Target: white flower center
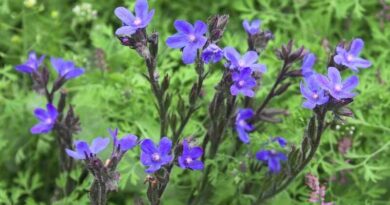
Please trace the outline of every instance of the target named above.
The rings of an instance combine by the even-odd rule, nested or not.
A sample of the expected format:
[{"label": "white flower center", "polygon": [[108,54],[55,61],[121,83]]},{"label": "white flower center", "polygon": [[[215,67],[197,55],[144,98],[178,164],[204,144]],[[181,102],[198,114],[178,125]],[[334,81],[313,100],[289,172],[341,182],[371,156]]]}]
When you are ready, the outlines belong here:
[{"label": "white flower center", "polygon": [[238,82],[239,87],[240,86],[241,87],[245,85],[245,81],[241,80]]},{"label": "white flower center", "polygon": [[194,42],[196,40],[196,36],[192,34],[191,33],[188,37],[191,42]]},{"label": "white flower center", "polygon": [[338,84],[337,83],[334,87],[335,90],[337,91],[341,91],[342,89],[342,85]]},{"label": "white flower center", "polygon": [[50,118],[48,118],[44,121],[48,124],[50,124],[54,121]]},{"label": "white flower center", "polygon": [[241,60],[239,60],[238,65],[241,67],[245,66],[245,62]]},{"label": "white flower center", "polygon": [[137,17],[137,19],[136,17],[133,23],[135,24],[133,25],[139,26],[142,22],[142,20],[141,19]]},{"label": "white flower center", "polygon": [[160,161],[161,160],[161,156],[157,153],[154,153],[152,156],[152,160],[156,162]]},{"label": "white flower center", "polygon": [[350,54],[348,54],[347,57],[347,61],[352,61],[354,58],[354,56]]},{"label": "white flower center", "polygon": [[193,161],[192,158],[188,157],[185,159],[185,160],[187,164],[189,164]]},{"label": "white flower center", "polygon": [[239,123],[240,126],[242,127],[246,126],[246,124],[245,120],[240,120]]},{"label": "white flower center", "polygon": [[311,96],[315,99],[317,99],[319,97],[317,93],[315,93]]}]

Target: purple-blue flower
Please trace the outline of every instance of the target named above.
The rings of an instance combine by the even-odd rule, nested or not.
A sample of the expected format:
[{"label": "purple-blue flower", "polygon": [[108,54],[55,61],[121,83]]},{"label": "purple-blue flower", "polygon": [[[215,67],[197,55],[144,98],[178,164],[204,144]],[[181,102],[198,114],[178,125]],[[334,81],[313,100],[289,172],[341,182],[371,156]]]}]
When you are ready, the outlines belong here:
[{"label": "purple-blue flower", "polygon": [[133,148],[137,145],[137,140],[138,140],[137,136],[130,134],[129,134],[125,136],[120,139],[118,139],[118,130],[117,128],[114,130],[109,129],[109,132],[113,140],[114,148],[119,150],[124,153],[125,152]]},{"label": "purple-blue flower", "polygon": [[41,109],[43,108],[38,108],[34,110],[34,113],[36,117],[40,122],[31,128],[31,133],[34,134],[39,134],[46,133],[50,132],[53,128],[55,124],[57,119],[58,113],[55,107],[51,104],[47,104],[46,106],[47,110]]},{"label": "purple-blue flower", "polygon": [[51,61],[51,63],[52,65],[58,73],[60,77],[62,77],[68,80],[69,79],[75,78],[83,74],[85,69],[76,67],[74,63],[71,61],[67,61],[63,59],[59,58],[53,58],[52,56]]},{"label": "purple-blue flower", "polygon": [[321,87],[317,81],[317,76],[316,74],[304,79],[306,83],[306,85],[305,86],[303,82],[300,83],[300,89],[301,93],[306,100],[303,104],[302,106],[308,109],[313,109],[318,105],[322,105],[328,102],[329,101],[329,97]]},{"label": "purple-blue flower", "polygon": [[170,154],[172,145],[172,141],[168,138],[167,137],[163,137],[160,142],[158,146],[155,146],[155,145],[152,140],[148,139],[146,139],[142,140],[141,144],[140,144],[142,152],[141,153],[141,158],[140,156],[141,161],[144,166],[148,166],[150,167],[144,171],[148,173],[153,173],[158,170],[164,165],[168,164],[169,163],[173,160],[173,158]]},{"label": "purple-blue flower", "polygon": [[359,57],[359,55],[364,46],[364,42],[363,40],[358,38],[353,40],[348,51],[345,49],[341,47],[337,47],[336,52],[337,50],[337,55],[334,56],[334,61],[338,64],[344,65],[345,66],[356,72],[359,72],[358,68],[367,68],[371,66],[371,62],[362,58]]},{"label": "purple-blue flower", "polygon": [[15,69],[20,72],[26,73],[30,73],[36,72],[42,63],[45,57],[43,54],[39,59],[38,57],[34,51],[31,51],[29,54],[27,61],[23,64],[15,66]]},{"label": "purple-blue flower", "polygon": [[285,154],[281,152],[278,152],[274,150],[261,150],[256,153],[256,158],[266,164],[267,164],[268,168],[271,173],[276,173],[280,172],[281,168],[281,162],[279,161],[287,161],[287,158]]},{"label": "purple-blue flower", "polygon": [[316,56],[312,53],[307,53],[303,59],[301,68],[303,77],[306,78],[310,77],[311,75],[315,74],[315,70],[314,72],[313,67],[314,65],[316,60]]},{"label": "purple-blue flower", "polygon": [[244,20],[243,22],[243,26],[246,32],[251,35],[254,35],[260,32],[260,28],[261,22],[259,19],[256,19],[251,22],[248,22],[248,20]]},{"label": "purple-blue flower", "polygon": [[203,22],[199,20],[195,22],[194,26],[186,21],[182,20],[177,20],[173,23],[175,27],[178,32],[167,39],[166,42],[167,45],[172,48],[183,48],[183,52],[182,59],[185,64],[191,64],[194,62],[197,55],[197,50],[203,47],[208,39],[204,35],[207,31],[207,25]]},{"label": "purple-blue flower", "polygon": [[358,85],[359,81],[359,80],[357,76],[351,76],[345,80],[343,82],[340,73],[337,69],[333,67],[329,67],[328,70],[328,77],[319,74],[317,77],[318,84],[324,89],[328,91],[331,96],[338,100],[344,99],[347,98],[352,98],[356,95],[351,91]]},{"label": "purple-blue flower", "polygon": [[254,77],[252,77],[252,71],[251,69],[247,67],[239,71],[235,71],[232,73],[232,77],[233,83],[230,88],[230,91],[233,96],[235,96],[241,93],[245,96],[249,97],[253,97],[255,93],[252,89],[256,86],[256,81]]},{"label": "purple-blue flower", "polygon": [[149,12],[148,9],[148,4],[147,0],[137,0],[135,4],[135,16],[127,9],[123,7],[117,7],[114,12],[117,17],[122,21],[123,26],[117,29],[115,33],[116,35],[121,36],[130,36],[135,33],[138,29],[144,28],[148,25],[152,18],[154,14],[154,9]]},{"label": "purple-blue flower", "polygon": [[87,142],[82,140],[77,141],[76,140],[74,144],[75,148],[75,151],[68,149],[64,150],[66,151],[67,155],[77,160],[84,160],[94,156],[105,149],[109,143],[110,142],[109,138],[96,137],[92,142],[91,146],[89,146]]},{"label": "purple-blue flower", "polygon": [[285,138],[278,136],[272,139],[273,142],[277,142],[280,146],[281,147],[283,148],[284,147],[287,145],[287,140]]},{"label": "purple-blue flower", "polygon": [[182,155],[178,157],[178,161],[179,165],[182,169],[186,169],[188,168],[194,170],[202,170],[204,167],[204,165],[202,161],[201,161],[197,159],[203,155],[203,151],[201,147],[195,146],[196,147],[191,147],[188,142],[188,140],[184,140],[183,143],[183,148]]},{"label": "purple-blue flower", "polygon": [[248,132],[250,132],[254,130],[254,126],[247,121],[252,118],[254,116],[254,112],[252,109],[248,108],[246,109],[240,109],[237,114],[236,116],[235,123],[235,129],[238,134],[239,139],[244,143],[246,143],[246,144],[250,142],[250,140]]},{"label": "purple-blue flower", "polygon": [[262,64],[257,64],[258,58],[258,54],[254,51],[249,51],[242,56],[240,54],[235,48],[231,47],[226,47],[224,50],[224,55],[225,57],[228,61],[228,68],[231,69],[241,70],[245,68],[250,68],[254,71],[262,73],[266,72],[266,66]]},{"label": "purple-blue flower", "polygon": [[206,64],[211,63],[209,62],[215,63],[219,62],[223,57],[223,53],[222,49],[218,47],[218,46],[214,44],[210,44],[203,52],[202,55],[202,59]]}]

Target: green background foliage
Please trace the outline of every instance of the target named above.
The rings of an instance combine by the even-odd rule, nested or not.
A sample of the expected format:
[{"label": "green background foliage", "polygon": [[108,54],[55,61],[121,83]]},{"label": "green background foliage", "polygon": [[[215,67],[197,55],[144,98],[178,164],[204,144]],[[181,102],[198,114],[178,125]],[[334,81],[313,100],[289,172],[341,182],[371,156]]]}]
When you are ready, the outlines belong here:
[{"label": "green background foliage", "polygon": [[[120,45],[113,33],[120,24],[112,12],[118,6],[134,7],[134,1],[100,0],[81,1],[49,0],[1,0],[0,8],[0,204],[86,204],[88,200],[88,188],[91,182],[90,176],[68,197],[52,203],[50,192],[54,186],[64,187],[66,177],[58,172],[58,151],[52,134],[33,136],[28,130],[36,122],[32,112],[33,108],[45,105],[44,98],[31,91],[31,78],[15,71],[13,66],[24,61],[29,51],[34,50],[38,53],[72,60],[86,69],[86,74],[70,82],[66,87],[77,114],[81,117],[82,131],[74,138],[88,141],[97,136],[107,136],[107,128],[118,127],[122,133],[133,133],[140,137],[157,139],[159,134],[158,116],[148,82],[140,75],[147,70],[143,61],[134,51]],[[390,11],[385,11],[383,5],[378,0],[217,0],[150,0],[150,7],[156,8],[156,14],[148,30],[160,32],[160,52],[158,64],[158,73],[172,76],[170,91],[175,97],[188,93],[197,76],[192,66],[183,66],[180,51],[167,48],[163,40],[174,33],[173,23],[174,19],[205,20],[213,14],[221,13],[230,14],[230,21],[221,46],[234,46],[242,52],[246,50],[246,35],[241,26],[242,19],[262,18],[262,28],[271,30],[276,36],[261,57],[261,62],[267,65],[269,71],[265,74],[262,87],[255,100],[260,102],[270,88],[280,65],[274,54],[274,50],[292,38],[296,46],[303,45],[318,56],[316,67],[317,72],[326,72],[325,67],[329,54],[340,41],[349,41],[355,37],[364,38],[366,45],[362,55],[373,62],[372,68],[359,72],[360,83],[357,89],[358,95],[352,105],[356,117],[339,126],[334,125],[325,132],[322,143],[315,158],[298,178],[282,193],[272,200],[269,204],[306,204],[310,191],[304,183],[304,174],[309,173],[319,176],[321,182],[327,185],[327,200],[340,204],[390,204],[390,116],[390,22],[384,18]],[[244,180],[260,180],[266,173],[262,172],[254,176],[240,171],[241,164],[271,136],[284,136],[293,144],[301,141],[304,128],[310,115],[310,111],[303,109],[297,81],[285,95],[275,99],[270,106],[288,109],[290,114],[279,124],[265,124],[260,131],[252,134],[252,142],[248,147],[240,149],[241,156],[230,159],[228,154],[235,141],[235,135],[229,131],[227,138],[216,159],[205,161],[216,166],[228,163],[228,169],[224,172],[213,169],[210,179],[215,188],[211,204],[249,204],[257,196],[240,194]],[[121,175],[119,191],[110,195],[109,204],[133,204],[133,200],[139,198],[145,199],[146,186],[143,182],[146,175],[138,159],[139,147],[127,154],[119,168]],[[169,205],[184,204],[188,195],[201,176],[201,172],[192,172],[175,169],[164,197],[164,202]],[[201,139],[205,133],[204,123],[207,116],[207,105],[213,94],[214,86],[221,76],[222,66],[210,66],[211,74],[205,82],[205,94],[201,107],[184,131],[184,135]],[[338,151],[338,142],[345,137],[352,138],[352,147],[345,156]],[[76,180],[83,169],[80,162],[71,176]],[[88,3],[92,7],[85,10],[85,5],[79,12],[75,7]],[[100,157],[107,157],[109,153],[105,152]],[[347,181],[342,181],[343,174]],[[382,1],[389,5],[390,1]]]}]

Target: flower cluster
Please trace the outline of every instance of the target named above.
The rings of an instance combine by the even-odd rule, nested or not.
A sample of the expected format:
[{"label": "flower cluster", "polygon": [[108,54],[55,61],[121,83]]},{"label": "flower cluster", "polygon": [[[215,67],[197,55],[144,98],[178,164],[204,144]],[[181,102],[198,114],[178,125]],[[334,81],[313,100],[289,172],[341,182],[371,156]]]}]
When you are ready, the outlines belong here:
[{"label": "flower cluster", "polygon": [[[271,149],[273,150],[261,150],[256,153],[256,159],[260,161],[267,165],[270,172],[273,173],[279,173],[281,170],[281,161],[287,161],[287,157],[283,152],[279,152],[275,150]],[[286,147],[287,142],[284,138],[280,137],[276,137],[270,141],[275,142],[277,142],[281,148]]]},{"label": "flower cluster", "polygon": [[[326,105],[332,98],[338,101],[352,98],[356,95],[353,91],[359,83],[359,80],[357,76],[350,76],[343,81],[340,72],[336,67],[329,67],[327,77],[321,74],[317,74],[313,69],[315,58],[314,54],[310,53],[304,57],[302,68],[302,73],[306,85],[306,87],[302,81],[300,87],[302,95],[307,100],[303,103],[303,107],[310,109],[313,109],[317,106]],[[351,42],[350,50],[348,51],[341,47],[337,47],[337,55],[334,56],[334,61],[338,64],[346,66],[356,72],[358,67],[365,68],[369,67],[372,64],[368,61],[360,58],[358,56],[362,49],[364,44],[361,39],[356,39]]]},{"label": "flower cluster", "polygon": [[119,7],[114,10],[115,14],[122,22],[123,26],[117,29],[115,33],[116,35],[121,36],[130,36],[135,33],[138,29],[142,29],[146,27],[150,22],[154,15],[154,9],[150,11],[148,9],[148,4],[147,0],[137,0],[135,4],[135,15],[132,13],[127,9],[123,7]]},{"label": "flower cluster", "polygon": [[[49,72],[43,65],[44,60],[45,56],[38,57],[36,53],[33,51],[29,53],[27,61],[23,64],[15,66],[15,70],[22,73],[26,73],[31,75],[36,85],[36,89],[44,91],[48,99],[47,106],[47,111],[43,110],[45,109],[38,108],[34,111],[36,118],[40,121],[38,124],[31,128],[31,134],[39,134],[48,133],[54,128],[57,121],[59,114],[56,107],[52,103],[54,92],[61,88],[61,87],[66,81],[79,76],[84,73],[84,69],[76,67],[72,61],[67,61],[60,58],[51,58],[51,62],[52,66],[58,74],[57,78],[53,85],[52,89],[49,91],[47,87],[49,78]],[[40,67],[44,67],[42,70]]]},{"label": "flower cluster", "polygon": [[[171,153],[172,146],[172,142],[169,138],[165,137],[161,139],[157,147],[152,140],[148,139],[144,139],[140,144],[141,150],[142,150],[140,159],[143,165],[150,167],[144,171],[148,173],[153,173],[162,168],[162,166],[170,164],[174,159]],[[195,170],[203,170],[203,162],[197,159],[202,156],[203,152],[202,148],[198,147],[191,147],[188,142],[188,140],[184,140],[183,143],[182,155],[177,158],[179,165],[182,169],[187,169],[187,168]]]}]

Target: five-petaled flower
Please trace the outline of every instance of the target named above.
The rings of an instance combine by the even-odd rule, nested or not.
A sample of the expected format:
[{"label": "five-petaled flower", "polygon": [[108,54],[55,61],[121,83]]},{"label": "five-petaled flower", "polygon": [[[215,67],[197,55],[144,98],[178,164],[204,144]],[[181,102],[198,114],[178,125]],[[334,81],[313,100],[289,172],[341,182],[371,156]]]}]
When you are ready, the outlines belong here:
[{"label": "five-petaled flower", "polygon": [[246,32],[250,35],[254,35],[260,32],[260,28],[261,22],[259,19],[256,19],[251,22],[248,22],[248,20],[244,20],[243,22],[243,26]]},{"label": "five-petaled flower", "polygon": [[194,62],[197,55],[197,50],[203,47],[208,39],[204,35],[207,31],[207,25],[203,22],[199,20],[195,22],[194,26],[187,22],[183,20],[177,20],[173,23],[175,27],[178,32],[167,39],[166,42],[167,45],[172,48],[183,48],[183,52],[182,59],[185,64],[191,64]]},{"label": "five-petaled flower", "polygon": [[118,139],[118,130],[117,128],[113,130],[109,129],[109,132],[113,140],[114,149],[115,149],[123,153],[133,148],[137,145],[137,140],[138,140],[137,136],[130,134],[129,134],[125,136],[120,139]]},{"label": "five-petaled flower", "polygon": [[133,34],[139,29],[145,28],[148,25],[152,18],[154,14],[154,9],[149,12],[148,9],[148,4],[147,0],[137,0],[135,4],[135,16],[127,9],[123,7],[120,7],[116,8],[114,12],[117,17],[122,21],[123,26],[117,29],[115,33],[116,35],[121,36],[130,36]]},{"label": "five-petaled flower", "polygon": [[359,80],[357,76],[351,76],[345,80],[343,82],[340,73],[337,69],[333,67],[329,67],[328,70],[328,77],[318,74],[317,77],[318,84],[324,89],[328,91],[331,96],[338,100],[349,98],[353,98],[356,94],[351,91],[358,85],[359,81]]},{"label": "five-petaled flower", "polygon": [[231,47],[226,47],[224,50],[224,55],[225,57],[228,61],[227,68],[232,69],[241,70],[245,68],[251,68],[251,70],[262,73],[266,72],[266,66],[262,64],[257,64],[258,58],[258,54],[254,51],[249,51],[242,56],[240,54],[235,48]]},{"label": "five-petaled flower", "polygon": [[220,48],[215,44],[211,44],[203,51],[202,55],[202,59],[206,64],[211,63],[209,62],[215,63],[219,62],[223,57],[223,52],[221,48]]},{"label": "five-petaled flower", "polygon": [[106,148],[110,141],[109,138],[96,137],[92,142],[91,146],[90,147],[86,141],[78,140],[80,141],[75,141],[74,145],[75,147],[75,151],[68,149],[65,150],[68,156],[69,156],[77,160],[86,160],[93,157],[97,154],[102,151]]},{"label": "five-petaled flower", "polygon": [[53,58],[52,56],[51,61],[51,63],[52,65],[58,73],[60,77],[67,79],[67,80],[78,77],[84,73],[84,69],[82,68],[76,67],[74,63],[71,61],[67,61],[63,59],[59,58]]},{"label": "five-petaled flower", "polygon": [[260,161],[267,164],[268,168],[271,173],[276,173],[280,172],[281,168],[281,162],[279,161],[286,161],[287,159],[286,155],[284,153],[275,151],[276,150],[261,150],[256,153],[256,158]]},{"label": "five-petaled flower", "polygon": [[246,143],[246,144],[250,142],[250,140],[248,132],[250,132],[254,130],[254,126],[247,121],[252,118],[254,116],[254,112],[252,109],[248,108],[246,109],[240,109],[237,114],[236,116],[235,123],[235,129],[238,134],[239,139],[244,143]]},{"label": "five-petaled flower", "polygon": [[356,72],[358,72],[358,68],[367,68],[371,66],[371,62],[362,58],[359,57],[359,55],[364,46],[364,42],[363,40],[358,38],[359,39],[354,39],[351,43],[349,51],[348,51],[342,47],[337,47],[336,52],[337,50],[337,55],[334,56],[334,61],[338,64],[344,65],[345,66]]},{"label": "five-petaled flower", "polygon": [[313,75],[305,79],[306,85],[306,87],[302,81],[300,84],[300,89],[301,93],[306,100],[302,105],[305,108],[309,109],[313,109],[318,105],[322,105],[328,102],[329,101],[329,97],[321,87],[317,81],[317,75]]},{"label": "five-petaled flower", "polygon": [[315,70],[314,72],[313,67],[314,65],[316,60],[316,56],[312,53],[307,53],[303,59],[301,68],[302,74],[304,78],[307,78],[314,74],[315,74]]},{"label": "five-petaled flower", "polygon": [[50,103],[46,105],[47,110],[40,108],[35,109],[34,111],[36,118],[38,118],[40,122],[31,128],[31,133],[34,134],[39,134],[46,133],[50,132],[53,128],[56,122],[58,114],[57,109]]},{"label": "five-petaled flower", "polygon": [[198,158],[202,156],[203,152],[202,148],[197,146],[193,147],[190,146],[188,142],[188,140],[183,140],[183,148],[182,155],[178,157],[178,161],[179,165],[182,169],[186,169],[188,168],[194,170],[202,170],[204,167],[204,165],[202,161],[198,160]]},{"label": "five-petaled flower", "polygon": [[31,51],[29,54],[27,61],[23,64],[15,66],[15,69],[20,72],[27,73],[32,73],[37,72],[38,69],[42,63],[45,57],[43,54],[39,59],[38,57],[34,51]]},{"label": "five-petaled flower", "polygon": [[150,167],[144,171],[148,173],[153,173],[158,170],[164,165],[169,164],[173,159],[173,158],[170,154],[172,145],[172,141],[168,138],[167,137],[163,137],[160,142],[158,146],[156,147],[152,140],[148,139],[146,139],[142,140],[140,144],[142,152],[141,153],[141,158],[140,156],[141,161],[144,166],[148,166]]},{"label": "five-petaled flower", "polygon": [[240,71],[235,71],[232,73],[232,77],[233,83],[230,88],[230,90],[231,94],[235,96],[241,93],[245,96],[249,97],[253,97],[255,93],[252,89],[256,86],[256,81],[254,77],[252,77],[252,71],[249,67],[245,68]]}]

